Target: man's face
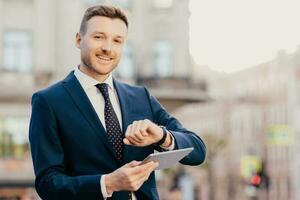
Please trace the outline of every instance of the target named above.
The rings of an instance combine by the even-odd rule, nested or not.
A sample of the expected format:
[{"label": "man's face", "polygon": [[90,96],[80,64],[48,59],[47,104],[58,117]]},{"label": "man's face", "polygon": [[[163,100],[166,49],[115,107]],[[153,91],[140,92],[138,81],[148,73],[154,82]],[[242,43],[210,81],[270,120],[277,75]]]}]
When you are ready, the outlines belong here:
[{"label": "man's face", "polygon": [[76,38],[76,45],[81,51],[81,64],[86,72],[93,76],[103,76],[107,75],[115,69],[119,62],[127,34],[127,29],[126,25],[122,20],[118,19],[112,19],[107,17],[99,16],[95,16],[88,21],[86,25],[86,33],[77,33]]}]

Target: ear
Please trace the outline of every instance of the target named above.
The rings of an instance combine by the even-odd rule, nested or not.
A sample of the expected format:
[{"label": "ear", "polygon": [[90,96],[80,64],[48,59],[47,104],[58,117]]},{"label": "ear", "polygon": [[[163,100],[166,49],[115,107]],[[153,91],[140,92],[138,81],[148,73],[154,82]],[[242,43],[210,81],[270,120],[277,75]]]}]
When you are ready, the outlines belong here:
[{"label": "ear", "polygon": [[80,46],[81,42],[82,38],[81,39],[81,35],[78,31],[76,34],[75,44],[77,48],[80,48],[81,44]]}]

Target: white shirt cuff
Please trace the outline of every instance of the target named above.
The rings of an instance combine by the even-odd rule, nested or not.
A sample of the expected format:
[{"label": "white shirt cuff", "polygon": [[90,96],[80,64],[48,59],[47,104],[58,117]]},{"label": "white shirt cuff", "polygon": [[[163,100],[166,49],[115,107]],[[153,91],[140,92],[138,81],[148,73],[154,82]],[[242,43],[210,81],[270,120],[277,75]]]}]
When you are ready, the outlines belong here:
[{"label": "white shirt cuff", "polygon": [[106,190],[105,179],[105,175],[102,175],[100,179],[100,184],[103,198],[105,199],[111,197],[113,193],[109,194],[108,194]]},{"label": "white shirt cuff", "polygon": [[164,147],[160,145],[160,147],[164,149],[165,150],[174,150],[175,148],[175,144],[174,137],[170,131],[168,131],[169,136],[170,135],[172,142],[171,140],[171,145],[168,147]]}]

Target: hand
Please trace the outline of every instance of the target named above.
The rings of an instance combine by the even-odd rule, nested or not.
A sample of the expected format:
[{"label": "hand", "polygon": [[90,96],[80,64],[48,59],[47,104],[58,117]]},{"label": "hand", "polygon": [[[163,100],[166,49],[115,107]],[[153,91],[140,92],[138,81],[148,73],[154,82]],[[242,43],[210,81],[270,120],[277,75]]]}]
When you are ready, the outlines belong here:
[{"label": "hand", "polygon": [[115,191],[119,191],[123,190],[128,191],[137,191],[142,185],[149,177],[151,173],[158,165],[158,163],[152,161],[144,164],[140,164],[142,163],[137,161],[133,161],[131,162],[126,164],[120,168],[109,174],[105,175],[105,181],[107,193],[110,194],[114,192]]},{"label": "hand", "polygon": [[[141,146],[147,146],[158,142],[163,136],[163,132],[162,128],[158,126],[154,123],[147,119],[143,120],[135,121],[133,123],[128,126],[125,134],[125,138],[123,140],[124,143],[128,145]],[[168,140],[170,136],[168,134],[167,138]]]}]

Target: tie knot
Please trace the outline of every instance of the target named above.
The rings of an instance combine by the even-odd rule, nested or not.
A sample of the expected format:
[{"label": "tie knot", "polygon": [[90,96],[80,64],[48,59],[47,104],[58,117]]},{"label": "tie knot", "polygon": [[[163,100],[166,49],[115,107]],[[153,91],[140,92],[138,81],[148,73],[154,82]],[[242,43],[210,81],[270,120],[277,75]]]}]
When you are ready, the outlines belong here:
[{"label": "tie knot", "polygon": [[101,84],[97,84],[96,86],[102,94],[105,100],[105,101],[109,99],[108,85],[105,83],[99,83]]}]

